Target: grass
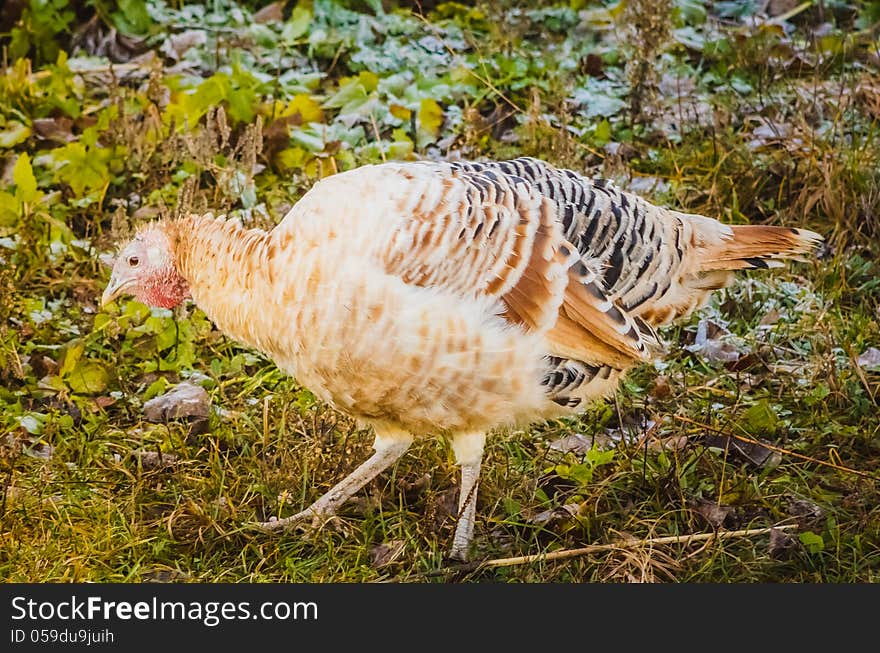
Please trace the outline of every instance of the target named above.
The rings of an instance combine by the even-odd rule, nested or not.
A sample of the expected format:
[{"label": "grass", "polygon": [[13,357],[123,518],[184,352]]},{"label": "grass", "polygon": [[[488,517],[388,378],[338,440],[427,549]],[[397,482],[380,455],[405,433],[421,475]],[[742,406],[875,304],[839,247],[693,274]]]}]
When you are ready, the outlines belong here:
[{"label": "grass", "polygon": [[[876,414],[880,371],[861,355],[880,344],[877,245],[880,175],[877,26],[872,3],[816,5],[778,24],[770,17],[748,18],[749,3],[726,3],[724,15],[675,1],[663,27],[645,6],[631,10],[651,24],[615,33],[616,6],[542,4],[540,8],[439,5],[419,19],[405,6],[378,17],[368,6],[315,2],[275,25],[228,21],[181,57],[177,73],[168,52],[111,69],[106,59],[59,60],[31,47],[2,76],[0,246],[0,577],[12,581],[209,582],[509,581],[514,582],[875,582],[880,574],[880,422]],[[635,369],[613,400],[594,405],[583,416],[497,434],[488,443],[481,482],[475,543],[477,561],[636,540],[630,548],[521,565],[461,569],[437,576],[454,532],[457,470],[443,440],[424,439],[345,507],[339,521],[317,532],[271,536],[248,529],[248,522],[306,506],[370,454],[371,435],[324,405],[267,361],[223,338],[198,310],[151,311],[134,302],[97,309],[107,272],[99,260],[132,226],[161,212],[208,207],[259,225],[272,225],[321,174],[387,158],[502,157],[525,154],[616,180],[653,200],[730,221],[808,226],[829,238],[821,257],[776,272],[745,274],[698,316],[663,333],[669,349],[660,362]],[[185,378],[206,387],[215,410],[207,421],[154,423],[144,419],[143,403]],[[783,534],[651,546],[652,538],[794,524]],[[136,36],[145,51],[159,51],[168,39],[147,24]],[[175,35],[189,28],[185,14],[155,2]],[[738,357],[726,362],[695,341],[701,319],[713,346]],[[640,52],[654,52],[652,70],[626,65]],[[385,27],[381,37],[357,28],[364,19]],[[560,452],[560,440],[579,434],[578,449]],[[661,44],[638,42],[648,34],[669,34]],[[403,61],[416,71],[397,79]]]}]

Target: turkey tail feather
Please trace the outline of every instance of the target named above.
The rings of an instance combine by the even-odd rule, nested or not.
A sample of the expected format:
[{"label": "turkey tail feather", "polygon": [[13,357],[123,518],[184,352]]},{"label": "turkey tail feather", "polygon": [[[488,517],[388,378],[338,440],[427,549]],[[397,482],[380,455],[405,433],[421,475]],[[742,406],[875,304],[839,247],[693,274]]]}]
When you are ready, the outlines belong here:
[{"label": "turkey tail feather", "polygon": [[805,260],[807,255],[816,250],[823,240],[822,236],[809,230],[775,226],[753,225],[735,225],[730,227],[730,236],[720,242],[709,247],[704,253],[700,267],[701,271],[755,269],[763,269],[781,267],[783,259]]}]

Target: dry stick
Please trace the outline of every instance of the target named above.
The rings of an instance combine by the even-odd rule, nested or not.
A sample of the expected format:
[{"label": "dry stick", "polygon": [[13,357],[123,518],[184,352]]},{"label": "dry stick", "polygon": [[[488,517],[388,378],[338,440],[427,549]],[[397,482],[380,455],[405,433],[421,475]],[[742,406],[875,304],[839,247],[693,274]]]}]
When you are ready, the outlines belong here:
[{"label": "dry stick", "polygon": [[[482,77],[472,69],[466,68],[467,72],[486,86],[514,109],[524,114],[526,111],[516,103],[505,95],[502,91],[495,86],[488,77]],[[422,21],[425,25],[441,43],[446,50],[454,57],[458,55],[457,54],[436,27],[431,23],[421,14],[416,14],[416,18]]]},{"label": "dry stick", "polygon": [[584,547],[516,557],[504,558],[447,567],[420,575],[424,577],[438,576],[456,572],[467,572],[492,568],[561,560],[592,554],[637,548],[674,544],[685,544],[716,539],[741,538],[768,534],[775,530],[780,531],[795,529],[797,524],[788,524],[773,527],[673,536],[626,541],[608,544],[590,545]]},{"label": "dry stick", "polygon": [[785,449],[768,443],[727,432],[721,429],[704,424],[679,415],[673,415],[673,418],[738,440],[784,454],[788,455],[814,463],[857,475],[873,480],[880,480],[871,474],[833,463],[821,460]]},{"label": "dry stick", "polygon": [[877,401],[874,396],[874,394],[861,366],[858,361],[858,358],[850,345],[849,344],[846,348],[853,368],[855,371],[873,404],[877,406]]},{"label": "dry stick", "polygon": [[375,116],[372,111],[370,114],[371,127],[372,126],[376,141],[380,154],[383,163],[387,161],[382,144],[381,136],[379,130]]}]

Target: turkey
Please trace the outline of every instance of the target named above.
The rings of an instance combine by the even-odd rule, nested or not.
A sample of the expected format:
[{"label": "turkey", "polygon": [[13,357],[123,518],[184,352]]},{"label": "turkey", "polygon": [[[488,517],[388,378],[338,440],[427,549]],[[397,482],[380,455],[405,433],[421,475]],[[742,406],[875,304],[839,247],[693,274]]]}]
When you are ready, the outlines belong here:
[{"label": "turkey", "polygon": [[500,162],[398,163],[365,166],[318,181],[272,231],[244,228],[238,221],[196,214],[144,225],[119,254],[101,302],[105,304],[126,293],[149,305],[170,308],[190,297],[226,335],[262,352],[321,399],[375,430],[374,454],[302,512],[260,524],[263,529],[280,530],[302,521],[320,522],[404,454],[417,436],[438,435],[448,438],[461,471],[458,518],[449,555],[466,561],[472,539],[481,460],[488,431],[576,413],[590,400],[611,394],[628,368],[659,355],[658,329],[704,305],[712,291],[728,285],[735,270],[779,267],[786,258],[802,259],[822,242],[819,235],[803,229],[766,226],[729,226],[709,218],[658,207],[603,180],[594,180],[531,158]]}]

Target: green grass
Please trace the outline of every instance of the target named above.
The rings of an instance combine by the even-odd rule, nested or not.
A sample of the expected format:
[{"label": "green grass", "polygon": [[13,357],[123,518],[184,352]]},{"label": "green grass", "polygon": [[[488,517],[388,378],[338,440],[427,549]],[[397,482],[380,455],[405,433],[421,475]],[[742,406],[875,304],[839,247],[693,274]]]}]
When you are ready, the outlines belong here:
[{"label": "green grass", "polygon": [[[165,51],[163,65],[127,64],[111,75],[106,59],[69,61],[26,44],[57,27],[62,50],[70,50],[58,25],[20,22],[16,45],[22,58],[0,76],[0,511],[0,578],[12,581],[168,581],[875,582],[880,574],[880,422],[877,405],[880,370],[856,362],[869,347],[878,347],[880,167],[876,2],[812,6],[780,25],[751,26],[738,18],[752,3],[724,3],[708,15],[700,3],[674,2],[658,33],[649,3],[633,3],[632,15],[594,5],[542,3],[541,8],[440,5],[420,19],[403,5],[379,17],[368,4],[303,3],[287,23],[238,24],[225,9],[215,17],[219,29],[185,55],[186,71],[173,73]],[[500,158],[525,154],[616,180],[655,201],[729,221],[807,226],[827,235],[829,245],[817,259],[778,271],[745,274],[690,322],[665,330],[668,351],[660,363],[636,368],[613,399],[593,406],[583,416],[496,434],[488,443],[480,487],[474,559],[485,560],[636,540],[630,548],[568,559],[440,574],[455,526],[457,469],[443,440],[424,439],[344,508],[340,520],[317,532],[270,535],[248,528],[249,522],[300,510],[370,454],[371,435],[322,404],[266,360],[226,340],[198,310],[152,311],[130,300],[101,310],[95,305],[109,275],[100,260],[137,223],[174,210],[211,208],[260,226],[272,225],[320,175],[383,159],[431,157]],[[206,422],[148,423],[142,404],[185,378],[205,386],[215,410]],[[152,19],[131,15],[124,24],[152,50],[190,26],[185,15],[156,2]],[[726,327],[740,360],[726,364],[689,349],[701,318]],[[788,537],[757,536],[652,547],[649,538],[793,524]],[[552,444],[575,433],[596,441],[593,450],[562,453]],[[693,87],[676,97],[671,79]],[[653,62],[649,69],[626,65],[641,57]],[[670,34],[657,45],[645,34]]]}]

